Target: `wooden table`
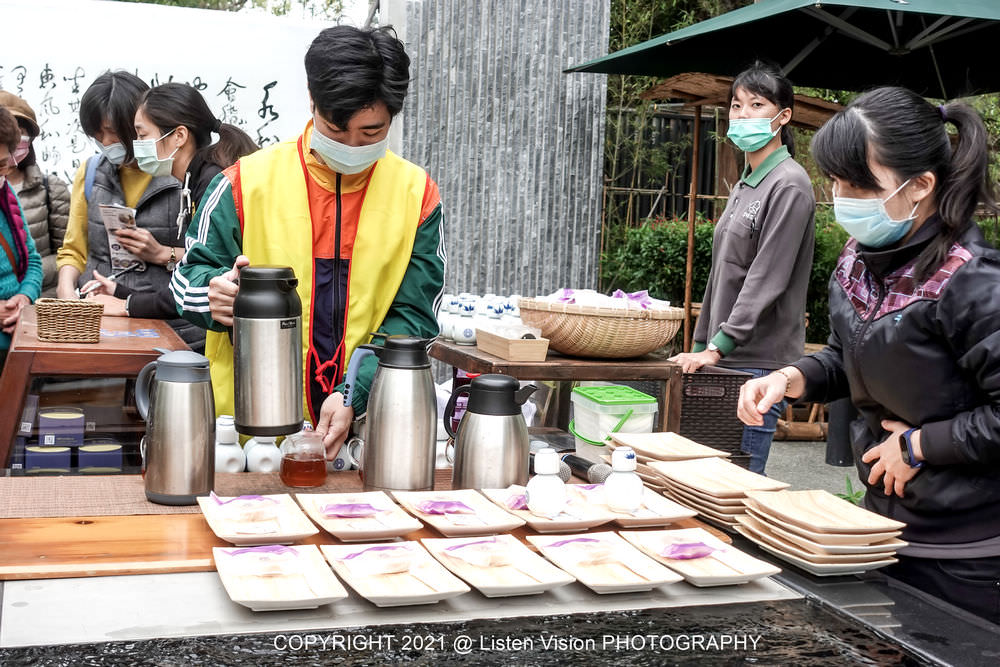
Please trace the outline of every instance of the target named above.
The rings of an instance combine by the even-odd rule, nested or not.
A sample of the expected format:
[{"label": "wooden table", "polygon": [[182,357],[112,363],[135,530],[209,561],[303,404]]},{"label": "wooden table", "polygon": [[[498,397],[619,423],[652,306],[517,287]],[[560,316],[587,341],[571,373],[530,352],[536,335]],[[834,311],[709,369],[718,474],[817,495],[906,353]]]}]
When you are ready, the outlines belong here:
[{"label": "wooden table", "polygon": [[[0,534],[4,542],[0,552],[0,580],[42,579],[152,573],[211,571],[215,569],[211,548],[231,546],[214,534],[201,514],[173,514],[110,516],[73,516],[80,513],[67,506],[66,516],[41,518],[0,518]],[[216,486],[247,493],[310,493],[318,490],[283,487],[275,473],[221,473],[216,475]],[[358,472],[330,473],[322,492],[357,492],[363,490]],[[680,519],[666,528],[704,528],[726,543],[732,543],[728,535],[696,519]],[[320,530],[316,535],[297,541],[298,544],[340,544],[340,540]],[[437,469],[435,473],[434,489],[446,490],[451,488],[451,469]],[[440,536],[436,531],[426,526],[406,536],[410,540]],[[521,541],[535,532],[527,527],[520,527],[510,532]],[[613,526],[604,526],[593,530],[618,530]]]},{"label": "wooden table", "polygon": [[[508,375],[523,380],[549,380],[562,381],[595,380],[611,381],[620,380],[652,380],[666,383],[663,395],[658,401],[661,431],[679,431],[681,412],[682,371],[680,365],[649,355],[631,359],[585,359],[564,356],[550,349],[544,362],[516,362],[503,359],[479,350],[476,346],[464,346],[438,339],[430,346],[429,355],[439,360],[472,373],[492,373]],[[569,403],[569,391],[559,393],[558,427],[565,429],[568,423]]]},{"label": "wooden table", "polygon": [[35,307],[29,306],[23,310],[14,334],[0,381],[0,394],[3,398],[3,406],[0,410],[0,465],[8,466],[13,441],[17,433],[25,398],[32,378],[37,376],[88,377],[135,377],[143,366],[159,357],[160,353],[154,349],[178,350],[189,349],[187,345],[164,320],[117,317],[102,317],[101,324],[102,334],[99,343],[64,343],[43,341],[38,339]]}]

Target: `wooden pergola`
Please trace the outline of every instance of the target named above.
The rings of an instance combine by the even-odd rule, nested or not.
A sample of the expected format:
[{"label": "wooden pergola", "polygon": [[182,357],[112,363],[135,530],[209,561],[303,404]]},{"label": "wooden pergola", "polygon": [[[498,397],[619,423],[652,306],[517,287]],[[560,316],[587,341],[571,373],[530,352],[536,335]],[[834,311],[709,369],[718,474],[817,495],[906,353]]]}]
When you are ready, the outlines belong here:
[{"label": "wooden pergola", "polygon": [[[675,75],[655,85],[640,96],[645,100],[682,101],[685,108],[692,108],[694,112],[691,171],[692,175],[688,203],[688,242],[686,264],[684,306],[685,311],[684,326],[684,351],[690,351],[692,330],[691,314],[695,216],[699,174],[701,116],[702,106],[728,108],[733,77],[691,72]],[[842,105],[810,96],[796,94],[791,124],[804,129],[817,129],[838,111],[842,109]]]}]

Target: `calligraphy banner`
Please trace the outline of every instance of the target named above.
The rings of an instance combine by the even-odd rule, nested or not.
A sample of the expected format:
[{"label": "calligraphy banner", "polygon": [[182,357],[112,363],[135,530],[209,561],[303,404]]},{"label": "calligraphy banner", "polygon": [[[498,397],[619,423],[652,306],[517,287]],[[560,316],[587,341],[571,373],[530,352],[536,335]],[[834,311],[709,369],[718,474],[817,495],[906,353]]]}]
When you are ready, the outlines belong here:
[{"label": "calligraphy banner", "polygon": [[176,80],[197,87],[220,120],[240,127],[261,146],[296,137],[302,130],[310,115],[303,60],[307,47],[327,23],[296,21],[283,17],[98,0],[0,0],[0,22],[4,27],[0,43],[0,88],[22,96],[36,112],[41,132],[34,144],[37,158],[45,171],[54,172],[69,183],[84,160],[97,151],[94,143],[81,130],[79,118],[80,97],[93,80],[107,70],[125,70],[136,74],[151,86]]}]

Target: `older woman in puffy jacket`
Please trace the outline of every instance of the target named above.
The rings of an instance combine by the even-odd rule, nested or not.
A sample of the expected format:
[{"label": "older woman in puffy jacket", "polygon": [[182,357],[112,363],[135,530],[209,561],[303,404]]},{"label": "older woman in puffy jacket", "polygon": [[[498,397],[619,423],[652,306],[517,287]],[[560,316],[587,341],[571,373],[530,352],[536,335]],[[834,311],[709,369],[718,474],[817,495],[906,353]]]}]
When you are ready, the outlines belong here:
[{"label": "older woman in puffy jacket", "polygon": [[40,132],[35,113],[25,100],[7,91],[0,91],[0,105],[6,108],[14,117],[20,130],[19,143],[12,155],[16,166],[8,172],[7,181],[19,198],[23,212],[37,250],[42,259],[43,275],[42,296],[55,296],[57,279],[56,252],[62,244],[66,228],[70,204],[70,194],[65,182],[53,174],[45,174],[37,163],[33,142]]},{"label": "older woman in puffy jacket", "polygon": [[39,295],[42,278],[41,260],[25,222],[23,213],[14,192],[7,182],[7,177],[14,167],[13,154],[20,142],[21,132],[12,114],[0,105],[0,367],[5,359],[10,343],[10,336],[17,324],[22,308],[34,301]]},{"label": "older woman in puffy jacket", "polygon": [[[834,216],[850,235],[830,283],[831,336],[827,348],[743,386],[737,413],[746,424],[760,423],[766,410],[785,397],[823,402],[849,396],[860,414],[851,431],[856,466],[867,485],[864,506],[906,524],[897,563],[886,568],[886,574],[1000,624],[1000,397],[1000,252],[988,244],[972,218],[977,203],[995,204],[988,178],[988,135],[976,111],[959,102],[936,106],[905,88],[879,88],[860,96],[817,132],[811,147],[818,166],[834,181]],[[953,147],[947,126],[957,129]]]}]

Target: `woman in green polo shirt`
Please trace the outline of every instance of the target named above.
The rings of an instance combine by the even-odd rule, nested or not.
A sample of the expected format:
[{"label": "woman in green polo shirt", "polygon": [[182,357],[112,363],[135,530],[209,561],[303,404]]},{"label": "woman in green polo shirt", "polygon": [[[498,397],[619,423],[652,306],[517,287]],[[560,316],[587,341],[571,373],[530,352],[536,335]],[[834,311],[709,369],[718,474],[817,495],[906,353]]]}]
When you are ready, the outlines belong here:
[{"label": "woman in green polo shirt", "polygon": [[[804,346],[806,294],[813,257],[815,201],[808,173],[793,159],[794,147],[790,126],[794,97],[791,83],[772,68],[757,62],[735,78],[731,91],[728,136],[746,155],[746,165],[741,178],[731,192],[726,207],[715,228],[711,269],[694,333],[694,351],[671,357],[688,373],[707,365],[745,371],[759,378],[800,358]],[[763,474],[776,424],[785,404],[778,403],[765,415],[763,425],[744,427],[741,450],[750,455],[750,470]]]}]

